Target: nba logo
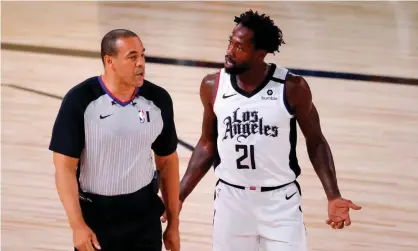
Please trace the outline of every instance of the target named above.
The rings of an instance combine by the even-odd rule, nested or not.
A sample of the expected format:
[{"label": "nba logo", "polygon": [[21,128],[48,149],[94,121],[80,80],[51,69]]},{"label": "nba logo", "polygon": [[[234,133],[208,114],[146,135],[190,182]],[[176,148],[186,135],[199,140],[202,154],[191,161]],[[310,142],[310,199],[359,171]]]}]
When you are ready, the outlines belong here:
[{"label": "nba logo", "polygon": [[140,122],[143,123],[145,122],[145,112],[143,110],[139,110],[138,114]]},{"label": "nba logo", "polygon": [[149,111],[146,111],[145,113],[145,111],[141,109],[141,110],[138,111],[138,116],[141,123],[144,123],[145,121],[150,122],[150,120]]}]

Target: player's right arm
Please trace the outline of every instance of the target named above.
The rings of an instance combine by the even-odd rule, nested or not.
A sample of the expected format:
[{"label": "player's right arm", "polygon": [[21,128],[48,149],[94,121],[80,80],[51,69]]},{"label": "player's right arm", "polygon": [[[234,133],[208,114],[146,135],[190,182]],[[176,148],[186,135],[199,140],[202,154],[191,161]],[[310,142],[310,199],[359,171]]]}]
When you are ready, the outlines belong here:
[{"label": "player's right arm", "polygon": [[185,200],[208,171],[213,163],[216,149],[216,116],[214,113],[213,106],[216,95],[216,91],[219,78],[219,74],[215,73],[216,74],[210,74],[204,77],[201,84],[200,91],[200,98],[204,108],[202,126],[202,133],[189,161],[188,166],[180,184],[180,198],[181,204]]},{"label": "player's right arm", "polygon": [[49,148],[53,153],[53,161],[55,168],[55,183],[58,194],[68,218],[71,227],[73,231],[73,239],[74,245],[78,250],[82,251],[86,250],[93,251],[92,242],[98,249],[100,247],[96,237],[92,230],[88,227],[83,218],[79,200],[79,193],[76,172],[80,156],[84,146],[84,110],[79,97],[73,89],[65,97],[62,103],[53,127],[51,140]]}]

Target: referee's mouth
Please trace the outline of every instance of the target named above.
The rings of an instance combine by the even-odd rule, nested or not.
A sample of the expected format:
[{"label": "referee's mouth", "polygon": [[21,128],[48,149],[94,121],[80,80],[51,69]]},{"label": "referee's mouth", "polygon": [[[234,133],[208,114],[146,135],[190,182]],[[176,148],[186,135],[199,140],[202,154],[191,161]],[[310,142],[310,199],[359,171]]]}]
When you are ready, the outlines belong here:
[{"label": "referee's mouth", "polygon": [[144,79],[144,72],[139,72],[138,74],[137,72],[135,76],[136,80],[136,81],[140,81],[140,82],[144,81],[145,77]]}]

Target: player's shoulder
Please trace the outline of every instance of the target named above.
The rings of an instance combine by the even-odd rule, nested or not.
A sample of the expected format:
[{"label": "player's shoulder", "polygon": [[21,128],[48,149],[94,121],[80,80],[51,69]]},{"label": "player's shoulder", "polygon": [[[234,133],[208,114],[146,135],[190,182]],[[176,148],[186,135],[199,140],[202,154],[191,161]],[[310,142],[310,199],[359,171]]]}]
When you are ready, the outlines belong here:
[{"label": "player's shoulder", "polygon": [[101,96],[104,92],[100,85],[99,76],[94,76],[86,79],[78,83],[69,89],[63,98],[63,102],[68,103],[75,104],[81,104],[85,105],[91,102]]},{"label": "player's shoulder", "polygon": [[213,102],[215,99],[219,83],[222,72],[222,69],[215,72],[213,72],[209,73],[203,77],[200,88],[200,94],[201,98],[204,102],[205,103],[212,103],[213,106]]},{"label": "player's shoulder", "polygon": [[211,87],[215,87],[218,85],[221,73],[222,73],[222,69],[219,70],[215,72],[212,72],[207,74],[203,77],[201,85],[204,86]]},{"label": "player's shoulder", "polygon": [[307,81],[301,76],[293,73],[289,71],[286,77],[286,87],[289,91],[293,90],[294,91],[300,91],[309,90],[309,85]]},{"label": "player's shoulder", "polygon": [[302,76],[294,74],[289,72],[285,82],[286,88],[286,98],[291,105],[292,106],[304,101],[311,100],[312,98],[312,94],[309,85],[305,79]]}]

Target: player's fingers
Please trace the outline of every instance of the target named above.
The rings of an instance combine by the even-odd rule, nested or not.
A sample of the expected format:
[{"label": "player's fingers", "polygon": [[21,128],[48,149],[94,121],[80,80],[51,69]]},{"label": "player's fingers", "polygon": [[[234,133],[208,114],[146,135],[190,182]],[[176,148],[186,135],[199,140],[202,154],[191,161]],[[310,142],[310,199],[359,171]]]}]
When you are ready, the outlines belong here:
[{"label": "player's fingers", "polygon": [[340,222],[336,224],[336,229],[342,229],[344,226],[344,222]]},{"label": "player's fingers", "polygon": [[100,250],[101,248],[96,235],[93,233],[92,236],[92,242],[94,246],[97,250]]},{"label": "player's fingers", "polygon": [[330,220],[334,222],[340,222],[344,220],[341,216],[333,215],[331,215]]},{"label": "player's fingers", "polygon": [[161,222],[164,223],[165,223],[167,219],[166,216],[166,212],[164,212],[161,218]]},{"label": "player's fingers", "polygon": [[345,220],[345,226],[350,226],[351,224],[351,220],[349,214]]},{"label": "player's fingers", "polygon": [[349,207],[354,210],[360,210],[362,207],[355,204],[350,201],[349,203]]}]

